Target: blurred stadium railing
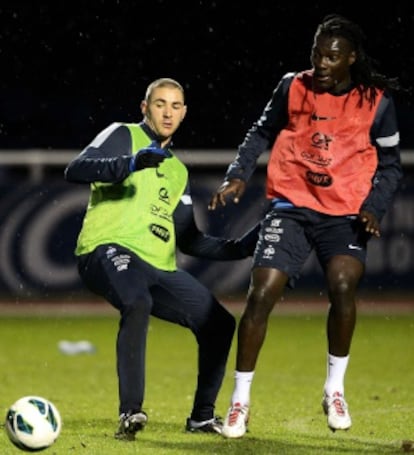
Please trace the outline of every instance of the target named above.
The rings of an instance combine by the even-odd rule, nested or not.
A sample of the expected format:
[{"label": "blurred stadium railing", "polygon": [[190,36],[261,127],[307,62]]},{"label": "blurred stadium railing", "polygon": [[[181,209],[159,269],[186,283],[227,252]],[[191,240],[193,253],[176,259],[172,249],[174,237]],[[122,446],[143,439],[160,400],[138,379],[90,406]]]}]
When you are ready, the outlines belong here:
[{"label": "blurred stadium railing", "polygon": [[[88,186],[65,183],[63,176],[64,166],[80,152],[76,150],[50,150],[30,149],[26,150],[0,150],[1,193],[0,198],[0,297],[25,299],[52,298],[58,297],[73,298],[84,295],[85,291],[78,277],[73,252],[89,192]],[[361,284],[361,289],[374,292],[389,292],[398,295],[414,293],[414,247],[414,150],[402,150],[402,159],[405,172],[404,181],[391,209],[382,222],[383,236],[370,242],[366,276]],[[267,204],[263,193],[267,152],[261,156],[257,170],[244,196],[238,205],[230,204],[226,209],[209,212],[206,207],[211,196],[222,180],[225,171],[235,154],[235,150],[204,150],[197,149],[176,153],[190,168],[190,176],[198,225],[204,231],[214,235],[233,237],[240,235],[260,219]],[[231,263],[201,260],[179,254],[179,263],[196,276],[218,295],[231,297],[244,293],[247,288],[251,259]],[[321,271],[315,257],[311,256],[305,265],[302,277],[297,286],[303,291],[307,289],[313,291],[324,288]]]}]

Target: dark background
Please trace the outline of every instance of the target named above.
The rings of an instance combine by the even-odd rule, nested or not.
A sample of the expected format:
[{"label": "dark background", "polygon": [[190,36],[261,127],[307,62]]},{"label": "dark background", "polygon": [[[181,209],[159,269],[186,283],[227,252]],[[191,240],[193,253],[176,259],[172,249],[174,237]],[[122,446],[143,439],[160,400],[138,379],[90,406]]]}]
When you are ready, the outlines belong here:
[{"label": "dark background", "polygon": [[[77,274],[73,251],[88,195],[88,188],[63,182],[62,173],[61,148],[76,153],[90,142],[98,132],[114,121],[141,121],[140,102],[149,83],[158,77],[174,77],[185,86],[189,114],[174,138],[177,150],[196,149],[235,149],[252,123],[260,115],[274,88],[285,72],[307,69],[315,29],[326,13],[341,13],[360,24],[367,35],[366,50],[378,63],[380,72],[398,79],[409,89],[414,82],[414,0],[394,1],[381,8],[377,2],[297,1],[280,2],[268,0],[175,1],[171,0],[65,1],[34,2],[1,0],[0,7],[0,154],[11,149],[17,156],[23,150],[49,149],[40,177],[36,161],[26,160],[24,166],[8,166],[6,152],[0,166],[0,296],[29,299],[50,297],[75,298],[77,292],[85,292]],[[383,223],[381,239],[372,243],[363,289],[371,291],[412,294],[414,261],[414,169],[413,160],[408,160],[403,188]],[[206,202],[222,181],[224,166],[214,168],[191,166],[192,185],[198,223],[210,234],[238,235],[262,216],[264,168],[255,175],[240,206],[213,213],[206,210]],[[185,257],[185,267],[217,294],[244,293],[248,283],[249,263],[238,263],[237,267]],[[414,150],[414,100],[410,93],[396,100],[403,148]],[[300,288],[315,289],[320,297],[324,286],[317,263],[312,259],[304,269]]]},{"label": "dark background", "polygon": [[[185,86],[189,110],[187,118],[175,138],[176,148],[235,148],[241,141],[247,128],[260,114],[278,80],[286,71],[301,70],[309,67],[309,55],[315,28],[325,14],[335,12],[344,14],[361,25],[367,36],[366,51],[379,62],[379,70],[389,76],[397,76],[408,88],[414,79],[413,31],[414,27],[414,1],[392,1],[382,8],[378,2],[360,2],[254,1],[179,1],[165,0],[129,1],[124,0],[112,1],[101,0],[78,2],[31,2],[3,1],[0,7],[0,64],[0,149],[39,148],[57,149],[68,148],[82,148],[102,129],[114,121],[141,121],[139,105],[148,84],[155,78],[166,76],[176,78]],[[414,148],[413,120],[414,116],[412,95],[397,101],[403,148]]]}]

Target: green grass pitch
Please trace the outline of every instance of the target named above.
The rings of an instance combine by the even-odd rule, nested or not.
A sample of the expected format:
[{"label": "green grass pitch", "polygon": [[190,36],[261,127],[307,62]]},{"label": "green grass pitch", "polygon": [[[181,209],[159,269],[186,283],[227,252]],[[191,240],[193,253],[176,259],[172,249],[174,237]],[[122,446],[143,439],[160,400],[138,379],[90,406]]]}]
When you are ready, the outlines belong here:
[{"label": "green grass pitch", "polygon": [[[147,365],[147,383],[145,409],[149,416],[149,423],[143,432],[138,434],[135,442],[117,441],[112,437],[117,425],[117,387],[114,350],[118,321],[117,314],[56,315],[45,313],[28,316],[0,314],[0,411],[5,417],[8,406],[23,395],[39,395],[50,399],[59,408],[63,421],[62,433],[54,445],[43,452],[53,455],[83,454],[87,455],[136,454],[206,455],[219,454],[290,454],[294,455],[331,454],[395,454],[410,451],[410,447],[403,448],[403,441],[414,440],[414,311],[403,314],[361,314],[358,318],[346,382],[346,395],[354,424],[348,432],[330,432],[320,405],[326,366],[325,313],[280,314],[276,312],[270,319],[267,337],[259,359],[252,390],[251,421],[249,431],[243,439],[227,440],[217,435],[186,434],[183,426],[191,407],[195,382],[196,346],[190,331],[155,319],[151,320],[148,342]],[[226,413],[232,389],[236,341],[235,337],[224,382],[217,404],[217,415]],[[64,355],[58,350],[58,341],[63,340],[88,340],[97,348],[94,354]],[[0,433],[0,455],[10,455],[22,453],[10,443],[4,430],[4,416]]]}]

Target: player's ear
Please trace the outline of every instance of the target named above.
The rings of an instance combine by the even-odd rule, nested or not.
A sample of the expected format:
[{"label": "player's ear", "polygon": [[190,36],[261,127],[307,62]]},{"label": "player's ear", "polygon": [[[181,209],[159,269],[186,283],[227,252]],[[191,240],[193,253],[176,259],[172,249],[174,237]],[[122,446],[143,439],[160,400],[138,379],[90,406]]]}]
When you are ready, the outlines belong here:
[{"label": "player's ear", "polygon": [[350,67],[356,60],[356,52],[354,51],[352,51],[349,56],[348,59],[348,63]]},{"label": "player's ear", "polygon": [[186,115],[187,111],[187,107],[188,106],[184,105],[182,110],[181,117],[181,122],[183,121]]},{"label": "player's ear", "polygon": [[145,116],[147,112],[148,105],[146,101],[144,100],[142,100],[140,106],[142,115]]}]

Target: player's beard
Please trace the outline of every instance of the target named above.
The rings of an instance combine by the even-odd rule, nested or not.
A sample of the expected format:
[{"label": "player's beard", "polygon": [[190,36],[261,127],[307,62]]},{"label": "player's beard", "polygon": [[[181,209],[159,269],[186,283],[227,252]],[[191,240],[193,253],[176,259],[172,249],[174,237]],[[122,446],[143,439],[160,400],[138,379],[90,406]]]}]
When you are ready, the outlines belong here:
[{"label": "player's beard", "polygon": [[147,112],[147,114],[145,116],[145,121],[147,124],[156,135],[160,142],[162,142],[168,140],[170,136],[166,136],[161,133],[160,132],[155,125],[155,124],[153,121],[149,112]]}]

